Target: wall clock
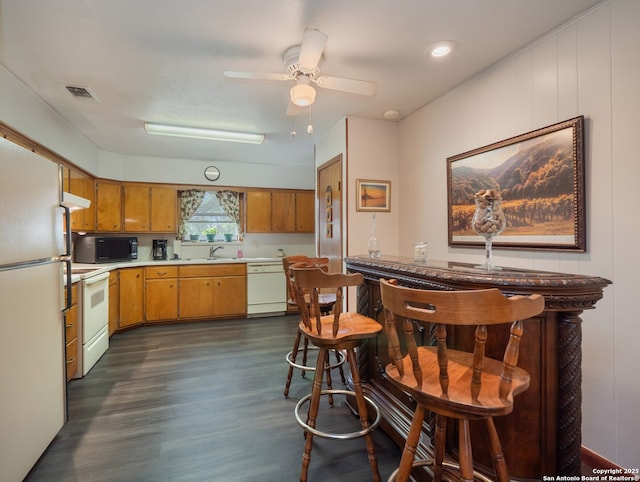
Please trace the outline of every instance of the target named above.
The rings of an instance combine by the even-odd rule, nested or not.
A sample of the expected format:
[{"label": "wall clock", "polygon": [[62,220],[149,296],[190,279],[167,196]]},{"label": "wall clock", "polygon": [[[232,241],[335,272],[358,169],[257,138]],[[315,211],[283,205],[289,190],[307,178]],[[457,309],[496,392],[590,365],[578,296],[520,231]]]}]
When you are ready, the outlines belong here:
[{"label": "wall clock", "polygon": [[220,175],[220,173],[219,169],[213,166],[210,166],[205,169],[204,174],[206,179],[211,181],[215,181],[219,179]]}]

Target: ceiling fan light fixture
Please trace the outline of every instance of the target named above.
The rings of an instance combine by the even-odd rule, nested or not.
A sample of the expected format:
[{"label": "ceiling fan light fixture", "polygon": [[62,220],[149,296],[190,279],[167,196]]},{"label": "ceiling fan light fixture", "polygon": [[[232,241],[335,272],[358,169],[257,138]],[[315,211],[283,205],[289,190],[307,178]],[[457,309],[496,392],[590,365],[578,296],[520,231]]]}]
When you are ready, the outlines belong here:
[{"label": "ceiling fan light fixture", "polygon": [[298,77],[298,83],[290,89],[290,99],[293,104],[303,107],[312,105],[315,101],[316,91],[309,83],[309,78],[302,75]]},{"label": "ceiling fan light fixture", "polygon": [[145,129],[148,134],[153,135],[159,135],[188,138],[210,140],[233,142],[256,144],[262,144],[264,140],[264,134],[251,133],[200,128],[177,126],[149,123],[145,123]]}]

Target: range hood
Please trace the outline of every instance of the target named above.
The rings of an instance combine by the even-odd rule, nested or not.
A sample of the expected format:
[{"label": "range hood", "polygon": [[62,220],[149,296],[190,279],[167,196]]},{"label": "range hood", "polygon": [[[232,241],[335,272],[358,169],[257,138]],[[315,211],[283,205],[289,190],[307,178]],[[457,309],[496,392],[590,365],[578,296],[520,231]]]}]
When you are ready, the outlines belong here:
[{"label": "range hood", "polygon": [[62,200],[60,204],[62,206],[68,208],[72,211],[89,208],[91,203],[91,201],[87,199],[68,192],[62,192]]}]

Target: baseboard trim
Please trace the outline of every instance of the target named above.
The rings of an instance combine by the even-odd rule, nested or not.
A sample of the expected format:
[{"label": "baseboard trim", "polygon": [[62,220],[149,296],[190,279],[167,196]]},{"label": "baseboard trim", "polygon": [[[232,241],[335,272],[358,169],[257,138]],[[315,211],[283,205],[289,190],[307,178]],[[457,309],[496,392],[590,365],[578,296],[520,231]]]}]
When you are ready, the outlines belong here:
[{"label": "baseboard trim", "polygon": [[584,446],[581,446],[581,462],[585,465],[593,469],[621,469],[623,468],[614,463],[597,453],[591,450]]}]

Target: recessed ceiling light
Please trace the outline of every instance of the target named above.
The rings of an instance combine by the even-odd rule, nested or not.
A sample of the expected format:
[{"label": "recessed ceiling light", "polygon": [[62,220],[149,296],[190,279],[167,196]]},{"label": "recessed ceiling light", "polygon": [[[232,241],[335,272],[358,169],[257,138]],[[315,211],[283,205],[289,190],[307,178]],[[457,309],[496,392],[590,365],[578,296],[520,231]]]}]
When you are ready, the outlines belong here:
[{"label": "recessed ceiling light", "polygon": [[425,53],[428,53],[431,57],[438,58],[444,57],[450,54],[454,51],[457,46],[457,43],[453,41],[440,41],[431,45],[425,49]]}]

